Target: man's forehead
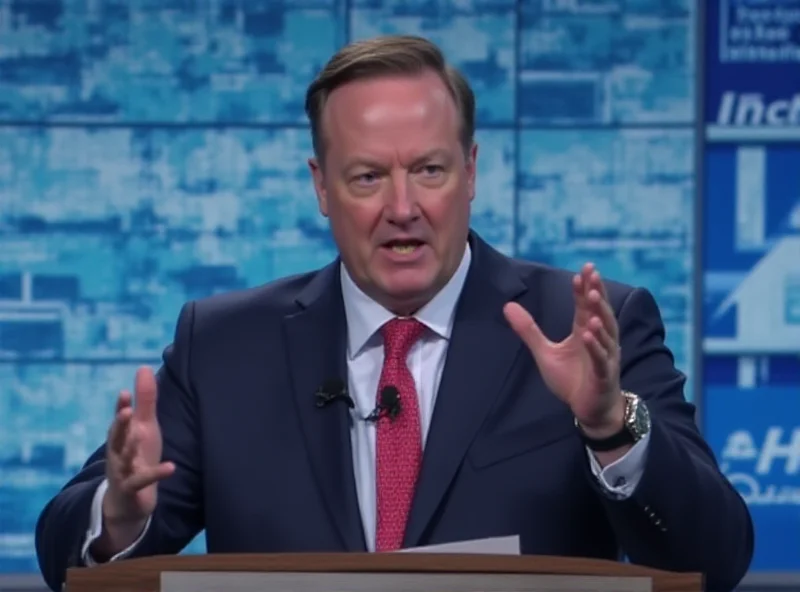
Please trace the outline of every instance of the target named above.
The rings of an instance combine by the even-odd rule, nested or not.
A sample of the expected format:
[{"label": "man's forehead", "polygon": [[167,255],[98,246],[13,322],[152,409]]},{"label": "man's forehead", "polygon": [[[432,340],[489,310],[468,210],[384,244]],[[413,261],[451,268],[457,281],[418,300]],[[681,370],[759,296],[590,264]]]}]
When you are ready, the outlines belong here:
[{"label": "man's forehead", "polygon": [[[460,136],[460,119],[457,107],[445,84],[434,73],[414,76],[391,76],[358,80],[340,87],[329,96],[323,111],[321,130],[327,147],[336,146],[337,151],[355,152],[374,157],[384,153],[403,152],[402,160],[416,160],[424,158],[429,150],[453,152],[452,142],[458,143]],[[345,160],[351,161],[354,154],[337,153]]]},{"label": "man's forehead", "polygon": [[379,117],[389,109],[402,107],[410,111],[434,107],[449,109],[457,107],[445,83],[436,75],[431,72],[417,75],[398,75],[369,78],[349,82],[334,90],[328,97],[324,110],[352,114],[368,118]]}]

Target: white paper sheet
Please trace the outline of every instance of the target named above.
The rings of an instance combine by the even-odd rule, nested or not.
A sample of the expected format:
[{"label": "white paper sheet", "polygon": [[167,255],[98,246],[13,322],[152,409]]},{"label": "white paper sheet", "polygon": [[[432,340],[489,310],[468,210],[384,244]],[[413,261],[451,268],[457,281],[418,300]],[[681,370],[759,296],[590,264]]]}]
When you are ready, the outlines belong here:
[{"label": "white paper sheet", "polygon": [[486,538],[433,545],[400,550],[399,552],[428,553],[483,554],[500,555],[521,555],[519,535],[513,535],[511,536]]}]

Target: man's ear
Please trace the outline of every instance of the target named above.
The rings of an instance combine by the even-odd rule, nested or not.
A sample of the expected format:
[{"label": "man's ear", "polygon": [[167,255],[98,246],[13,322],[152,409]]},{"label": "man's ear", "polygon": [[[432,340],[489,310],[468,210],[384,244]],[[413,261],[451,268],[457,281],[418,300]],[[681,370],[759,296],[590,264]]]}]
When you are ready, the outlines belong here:
[{"label": "man's ear", "polygon": [[308,161],[308,165],[312,176],[314,187],[317,198],[319,210],[324,217],[328,217],[327,193],[325,187],[322,167],[317,158],[310,158]]},{"label": "man's ear", "polygon": [[474,199],[476,191],[476,187],[475,186],[476,182],[477,166],[478,144],[474,142],[468,156],[468,160],[466,164],[467,168],[468,186],[470,201]]}]

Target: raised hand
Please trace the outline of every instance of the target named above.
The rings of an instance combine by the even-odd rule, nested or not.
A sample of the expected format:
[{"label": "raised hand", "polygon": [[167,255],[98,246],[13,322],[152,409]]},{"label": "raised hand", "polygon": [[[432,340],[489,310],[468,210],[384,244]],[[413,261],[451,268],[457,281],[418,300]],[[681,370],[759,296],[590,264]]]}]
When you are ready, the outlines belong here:
[{"label": "raised hand", "polygon": [[108,433],[106,456],[106,475],[108,482],[108,489],[103,501],[103,518],[106,525],[117,525],[121,528],[139,526],[139,531],[155,509],[157,501],[157,482],[173,474],[175,467],[171,462],[161,462],[162,448],[162,437],[156,413],[157,385],[152,370],[141,367],[136,373],[135,384],[135,406],[128,391],[123,391],[118,398],[115,418]]},{"label": "raised hand", "polygon": [[573,289],[575,301],[575,312],[571,334],[563,341],[555,344],[545,336],[527,311],[517,303],[508,303],[504,308],[505,317],[514,330],[529,348],[548,387],[571,408],[573,414],[584,428],[600,430],[608,428],[613,432],[622,422],[624,403],[620,387],[620,355],[618,326],[599,274],[592,264],[586,264],[573,279]]}]

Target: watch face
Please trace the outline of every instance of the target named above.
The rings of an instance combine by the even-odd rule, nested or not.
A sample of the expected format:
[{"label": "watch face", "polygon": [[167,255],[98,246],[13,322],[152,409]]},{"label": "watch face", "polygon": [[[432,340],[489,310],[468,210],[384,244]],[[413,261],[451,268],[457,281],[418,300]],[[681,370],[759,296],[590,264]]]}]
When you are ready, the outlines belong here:
[{"label": "watch face", "polygon": [[645,404],[637,396],[632,403],[631,415],[628,422],[629,428],[630,430],[637,439],[642,437],[650,431],[651,423],[649,412]]},{"label": "watch face", "polygon": [[634,416],[634,427],[637,435],[642,436],[650,431],[650,415],[645,405],[640,403],[636,407],[636,412]]}]

